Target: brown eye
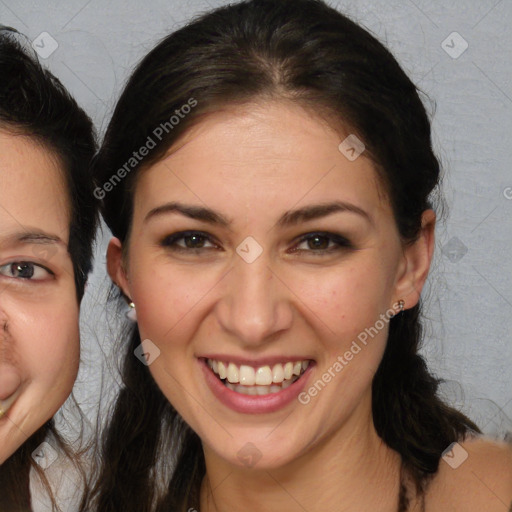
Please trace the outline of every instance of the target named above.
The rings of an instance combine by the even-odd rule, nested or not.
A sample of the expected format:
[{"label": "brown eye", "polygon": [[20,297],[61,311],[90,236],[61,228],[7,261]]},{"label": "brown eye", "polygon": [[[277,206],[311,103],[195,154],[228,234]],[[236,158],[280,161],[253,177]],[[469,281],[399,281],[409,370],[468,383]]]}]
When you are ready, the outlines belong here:
[{"label": "brown eye", "polygon": [[346,249],[353,248],[352,244],[344,237],[333,233],[325,233],[321,232],[319,233],[313,233],[303,236],[292,250],[292,252],[305,252],[321,254],[325,253],[329,253]]},{"label": "brown eye", "polygon": [[328,237],[316,235],[307,240],[308,247],[311,249],[319,249],[324,250],[328,248],[329,246],[330,240]]},{"label": "brown eye", "polygon": [[206,249],[218,248],[212,240],[210,236],[205,233],[199,232],[179,232],[166,237],[162,242],[162,246],[163,246],[172,250],[184,251],[198,249]]},{"label": "brown eye", "polygon": [[185,242],[185,246],[188,248],[202,248],[204,245],[205,241],[205,237],[200,235],[194,235],[189,235],[182,238]]}]

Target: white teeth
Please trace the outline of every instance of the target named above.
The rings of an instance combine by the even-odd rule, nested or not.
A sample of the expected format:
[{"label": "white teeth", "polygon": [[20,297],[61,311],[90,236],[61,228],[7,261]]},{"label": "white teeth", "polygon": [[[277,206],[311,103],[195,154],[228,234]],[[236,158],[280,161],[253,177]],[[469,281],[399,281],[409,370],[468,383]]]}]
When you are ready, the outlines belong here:
[{"label": "white teeth", "polygon": [[272,381],[275,383],[279,383],[283,382],[284,378],[284,370],[282,365],[281,364],[277,364],[273,366],[272,373]]},{"label": "white teeth", "polygon": [[270,386],[256,386],[258,396],[259,395],[265,395],[270,393]]},{"label": "white teeth", "polygon": [[241,365],[240,368],[240,384],[248,386],[251,386],[255,384],[256,378],[254,369],[252,367],[245,365]]},{"label": "white teeth", "polygon": [[225,366],[223,362],[219,361],[218,364],[218,372],[217,372],[219,376],[222,380],[226,378],[227,376],[227,371]]},{"label": "white teeth", "polygon": [[[228,382],[224,384],[230,389],[238,393],[252,396],[259,395],[265,395],[272,394],[280,392],[283,388],[280,386],[275,385],[267,386],[251,386],[235,385]],[[291,385],[292,381],[286,386]]]},{"label": "white teeth", "polygon": [[258,385],[265,386],[272,384],[272,373],[270,368],[267,364],[267,366],[261,367],[257,369],[256,374],[256,382],[254,382]]},{"label": "white teeth", "polygon": [[308,368],[310,361],[308,360],[275,364],[271,367],[267,365],[256,368],[246,365],[237,365],[231,362],[227,363],[220,361],[208,359],[207,363],[214,373],[222,380],[229,389],[243,394],[252,395],[265,395],[279,392],[288,387],[299,378],[302,373]]},{"label": "white teeth", "polygon": [[284,369],[284,379],[286,379],[287,380],[292,378],[293,372],[293,363],[289,362],[285,364]]},{"label": "white teeth", "polygon": [[227,380],[231,383],[238,383],[239,381],[239,372],[238,368],[235,364],[231,363],[229,363],[227,370]]}]

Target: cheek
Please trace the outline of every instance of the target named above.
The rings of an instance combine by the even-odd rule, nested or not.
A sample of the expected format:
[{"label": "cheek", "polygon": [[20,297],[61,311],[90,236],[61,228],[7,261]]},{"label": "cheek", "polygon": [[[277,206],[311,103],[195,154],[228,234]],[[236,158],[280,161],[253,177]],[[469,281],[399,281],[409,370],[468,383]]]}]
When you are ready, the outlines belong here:
[{"label": "cheek", "polygon": [[4,299],[2,309],[7,324],[2,349],[7,346],[11,352],[6,357],[18,371],[22,381],[23,390],[13,406],[10,413],[17,428],[13,427],[2,432],[11,441],[0,450],[0,458],[11,453],[26,440],[26,436],[33,433],[56,413],[70,394],[77,374],[79,359],[79,342],[78,309],[74,293],[59,293],[57,297],[47,297],[43,300]]},{"label": "cheek", "polygon": [[147,339],[165,341],[167,349],[179,344],[180,334],[185,330],[193,329],[200,321],[197,315],[201,315],[202,305],[208,302],[208,292],[213,290],[221,277],[215,272],[206,270],[191,272],[188,267],[185,271],[175,268],[171,268],[165,265],[155,265],[152,273],[144,272],[145,265],[131,263],[132,274],[131,285],[132,298],[136,305],[137,321],[141,339]]},{"label": "cheek", "polygon": [[13,325],[12,334],[23,362],[21,363],[29,374],[31,380],[37,382],[38,390],[42,393],[52,391],[50,396],[62,397],[70,392],[77,372],[79,360],[79,343],[78,306],[73,299],[66,303],[56,303],[42,307],[28,313],[29,317],[25,316],[24,321],[17,325]]},{"label": "cheek", "polygon": [[[328,272],[319,273],[307,277],[295,275],[297,286],[294,290],[300,299],[302,317],[307,319],[312,336],[318,340],[318,379],[330,382],[329,386],[334,398],[337,392],[355,400],[368,388],[382,359],[388,335],[393,290],[389,267],[384,260],[379,261],[369,252],[349,265],[341,265]],[[315,387],[312,391],[312,396],[319,392]]]},{"label": "cheek", "polygon": [[320,418],[328,404],[339,402],[341,396],[344,404],[331,414],[334,422],[342,422],[347,416],[360,402],[371,387],[371,383],[382,359],[386,346],[391,316],[389,278],[383,270],[367,265],[361,266],[355,265],[343,269],[339,268],[329,275],[301,280],[298,295],[303,303],[302,316],[307,318],[312,337],[316,342],[318,367],[314,378],[301,394],[299,398],[300,403],[320,408],[316,410]]},{"label": "cheek", "polygon": [[387,267],[382,263],[368,262],[363,259],[359,262],[335,268],[328,272],[316,273],[309,276],[299,275],[290,277],[289,281],[295,283],[293,290],[309,312],[311,318],[323,322],[332,335],[340,336],[344,339],[355,336],[366,328],[372,326],[380,316],[388,310],[391,304],[392,289]]}]

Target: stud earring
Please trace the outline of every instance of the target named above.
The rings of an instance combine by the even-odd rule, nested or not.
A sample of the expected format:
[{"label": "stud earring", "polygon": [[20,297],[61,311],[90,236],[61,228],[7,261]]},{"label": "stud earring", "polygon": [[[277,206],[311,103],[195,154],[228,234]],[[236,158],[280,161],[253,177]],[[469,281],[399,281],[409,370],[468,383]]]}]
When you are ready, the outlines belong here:
[{"label": "stud earring", "polygon": [[137,319],[135,305],[133,302],[131,302],[127,305],[129,305],[129,309],[126,313],[126,317],[131,321],[133,322],[137,322]]},{"label": "stud earring", "polygon": [[[390,313],[390,318],[393,318],[397,316],[404,311],[405,302],[404,300],[400,300],[394,304],[392,310],[391,308],[392,313]],[[394,309],[397,305],[399,309],[398,312],[394,311]]]}]

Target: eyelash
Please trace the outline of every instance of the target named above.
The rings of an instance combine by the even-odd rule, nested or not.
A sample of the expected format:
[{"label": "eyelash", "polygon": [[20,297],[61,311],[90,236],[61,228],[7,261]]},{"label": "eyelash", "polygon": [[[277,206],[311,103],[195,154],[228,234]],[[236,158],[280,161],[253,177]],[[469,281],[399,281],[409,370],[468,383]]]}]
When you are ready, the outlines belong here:
[{"label": "eyelash", "polygon": [[[325,232],[312,232],[305,235],[301,236],[295,244],[297,246],[316,238],[323,238],[335,244],[334,248],[314,250],[316,249],[299,249],[295,248],[290,251],[294,253],[305,252],[319,255],[331,253],[342,250],[353,249],[354,247],[350,241],[344,237],[333,233]],[[209,247],[205,248],[201,247],[195,248],[191,248],[181,247],[177,245],[177,241],[184,240],[187,238],[196,236],[212,244],[217,245],[212,237],[206,233],[199,231],[184,231],[175,233],[166,237],[161,243],[162,246],[174,251],[180,252],[197,253],[204,250],[208,250],[217,249],[214,247]]]},{"label": "eyelash", "polygon": [[297,243],[297,245],[300,245],[316,238],[320,238],[327,239],[330,243],[332,242],[335,246],[328,249],[321,249],[317,250],[311,249],[307,250],[299,249],[295,249],[291,252],[298,252],[302,251],[310,253],[319,255],[331,253],[349,249],[354,249],[353,244],[346,238],[340,235],[332,233],[326,232],[313,232],[305,235],[301,237]]},{"label": "eyelash", "polygon": [[46,279],[35,279],[32,277],[22,277],[16,276],[18,277],[6,275],[4,273],[5,270],[9,271],[12,267],[17,265],[20,266],[30,266],[34,268],[33,273],[36,272],[36,268],[41,269],[51,276],[56,275],[52,271],[45,267],[41,265],[28,261],[13,261],[0,266],[0,276],[6,277],[10,279],[14,279],[24,281],[43,281]]}]

